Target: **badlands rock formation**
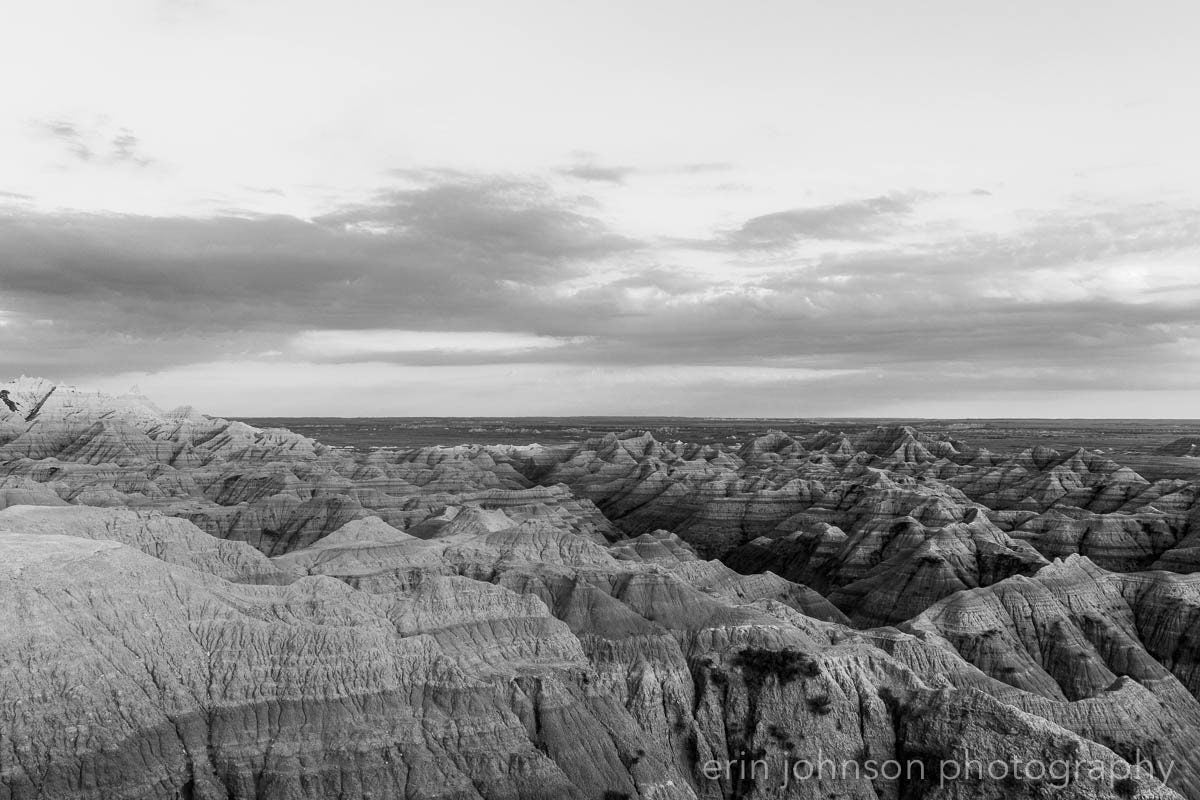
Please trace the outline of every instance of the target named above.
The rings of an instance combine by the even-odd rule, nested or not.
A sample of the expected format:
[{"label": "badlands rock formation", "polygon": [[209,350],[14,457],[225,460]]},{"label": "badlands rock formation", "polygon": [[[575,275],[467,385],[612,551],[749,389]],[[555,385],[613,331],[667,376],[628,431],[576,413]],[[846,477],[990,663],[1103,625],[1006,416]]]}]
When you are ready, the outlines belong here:
[{"label": "badlands rock formation", "polygon": [[1157,453],[1164,455],[1190,457],[1200,457],[1200,437],[1190,436],[1181,437],[1157,449]]},{"label": "badlands rock formation", "polygon": [[[347,453],[282,430],[261,430],[183,410],[166,413],[139,396],[111,398],[25,378],[0,387],[31,417],[0,410],[0,634],[0,800],[23,798],[831,798],[1200,798],[1200,587],[1195,578],[1195,487],[1176,481],[1152,482],[1093,454],[1036,450],[1004,457],[900,427],[857,437],[767,435],[738,449],[670,443],[633,433],[559,447],[463,447]],[[995,779],[969,772],[943,781],[945,766],[967,760],[1074,767],[1062,783],[1028,771]],[[780,783],[823,758],[856,769]],[[893,778],[862,766],[890,759],[922,767]]]}]

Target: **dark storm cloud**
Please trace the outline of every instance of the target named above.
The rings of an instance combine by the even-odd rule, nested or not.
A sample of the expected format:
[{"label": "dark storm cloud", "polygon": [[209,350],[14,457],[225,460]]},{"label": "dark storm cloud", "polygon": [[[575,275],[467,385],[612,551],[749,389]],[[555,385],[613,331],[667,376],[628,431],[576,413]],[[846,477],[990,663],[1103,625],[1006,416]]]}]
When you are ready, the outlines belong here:
[{"label": "dark storm cloud", "polygon": [[837,204],[785,210],[752,218],[746,221],[740,228],[726,232],[717,240],[708,245],[730,250],[770,250],[786,248],[804,240],[871,241],[893,231],[902,218],[912,212],[919,197],[911,194],[892,194]]}]

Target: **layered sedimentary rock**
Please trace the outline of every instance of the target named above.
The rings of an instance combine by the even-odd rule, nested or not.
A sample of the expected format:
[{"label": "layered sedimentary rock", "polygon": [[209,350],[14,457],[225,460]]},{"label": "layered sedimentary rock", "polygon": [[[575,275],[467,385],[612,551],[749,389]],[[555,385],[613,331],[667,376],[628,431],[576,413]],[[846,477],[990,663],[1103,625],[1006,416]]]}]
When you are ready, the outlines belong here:
[{"label": "layered sedimentary rock", "polygon": [[1183,481],[1150,481],[1098,454],[1035,448],[1004,457],[949,438],[932,438],[907,427],[882,428],[852,438],[824,432],[800,440],[776,431],[732,450],[718,444],[663,443],[635,431],[556,447],[502,445],[373,450],[364,454],[335,450],[282,430],[262,431],[184,409],[166,413],[138,395],[111,398],[24,378],[5,387],[23,408],[39,410],[32,422],[0,408],[0,503],[73,504],[143,508],[183,517],[216,537],[247,542],[269,556],[304,548],[349,522],[375,516],[422,539],[489,525],[487,516],[502,512],[519,521],[535,519],[603,542],[668,530],[703,557],[719,557],[744,573],[771,571],[819,591],[859,625],[900,622],[952,592],[1035,571],[1049,559],[1078,553],[1116,571],[1159,568],[1188,572],[1200,567],[1197,489]]},{"label": "layered sedimentary rock", "polygon": [[[768,434],[738,448],[663,442],[636,431],[559,447],[473,446],[350,453],[280,430],[261,430],[183,410],[165,413],[138,395],[114,399],[27,379],[5,385],[23,413],[0,412],[0,798],[14,798],[733,798],[1200,797],[1200,590],[1190,573],[1198,560],[1196,487],[1180,481],[1149,481],[1095,454],[1038,449],[1002,456],[904,428],[882,428],[861,436]],[[1146,766],[1126,779],[1077,771],[1062,786],[1028,775],[939,779],[940,765],[975,760]],[[790,767],[824,758],[857,770],[780,785]],[[866,761],[926,764],[925,776],[864,775]]]},{"label": "layered sedimentary rock", "polygon": [[[1002,456],[949,439],[934,439],[906,427],[873,431],[855,439],[823,433],[801,441],[778,432],[752,441],[734,453],[715,445],[660,444],[645,436],[622,438],[612,436],[557,450],[557,463],[539,472],[540,480],[560,480],[593,501],[627,533],[657,527],[671,529],[709,555],[723,556],[763,535],[772,539],[825,524],[851,535],[908,517],[931,529],[962,521],[974,508],[982,511],[997,525],[1051,557],[1079,551],[1113,567],[1146,567],[1190,529],[1188,514],[1196,505],[1195,487],[1182,481],[1149,481],[1103,457],[1082,450],[1066,454],[1038,447],[1012,456]],[[1074,531],[1058,523],[1066,518],[1075,520]]]},{"label": "layered sedimentary rock", "polygon": [[[587,696],[569,686],[587,665],[576,639],[538,603],[474,581],[469,624],[489,634],[496,647],[480,653],[477,631],[430,625],[419,631],[404,623],[460,593],[435,582],[410,596],[386,598],[361,593],[332,578],[304,578],[284,587],[238,585],[169,565],[117,543],[44,535],[7,534],[1,588],[4,604],[24,612],[2,630],[6,735],[0,758],[5,797],[299,797],[478,796],[475,785],[489,785],[491,796],[580,797],[598,763],[619,762],[616,744],[587,708]],[[555,760],[539,748],[529,730],[575,715],[593,736]]]},{"label": "layered sedimentary rock", "polygon": [[519,448],[458,447],[399,453],[381,450],[364,456],[337,450],[282,429],[261,430],[239,423],[204,416],[190,409],[163,411],[139,395],[112,397],[34,379],[23,379],[3,385],[22,409],[39,409],[35,419],[0,408],[0,506],[19,504],[72,504],[149,509],[186,518],[213,536],[247,542],[270,556],[304,547],[353,520],[373,515],[428,536],[462,508],[503,509],[526,518],[541,518],[597,538],[615,539],[617,531],[589,500],[580,499],[564,486],[539,486],[517,472],[512,463],[524,460]]},{"label": "layered sedimentary rock", "polygon": [[[1073,556],[1044,568],[1032,578],[1014,577],[986,588],[958,593],[941,601],[902,626],[933,643],[944,644],[991,677],[1023,691],[1011,702],[1126,753],[1137,750],[1158,764],[1182,763],[1200,747],[1200,676],[1196,665],[1200,649],[1200,577],[1161,572],[1125,574],[1107,572],[1084,557]],[[1184,787],[1191,796],[1200,795],[1200,781],[1190,778]]]},{"label": "layered sedimentary rock", "polygon": [[822,525],[775,540],[763,536],[727,556],[728,563],[739,571],[750,573],[773,570],[790,579],[827,593],[831,601],[863,626],[887,624],[907,619],[940,599],[959,590],[987,585],[1014,574],[1031,574],[1048,562],[1030,546],[1005,534],[981,514],[970,511],[967,520],[932,530],[907,517],[884,529],[874,526],[851,537],[831,525]]},{"label": "layered sedimentary rock", "polygon": [[1164,455],[1188,457],[1200,457],[1200,437],[1190,436],[1178,438],[1167,444],[1157,449],[1157,453]]},{"label": "layered sedimentary rock", "polygon": [[[556,447],[497,445],[374,450],[365,454],[335,450],[283,430],[258,430],[184,409],[165,413],[140,396],[109,398],[26,378],[4,385],[24,408],[41,407],[34,422],[0,408],[0,501],[148,507],[186,518],[218,537],[246,541],[271,556],[301,548],[355,519],[373,515],[419,536],[433,536],[463,508],[516,510],[608,540],[667,529],[705,556],[743,562],[749,545],[756,565],[765,566],[762,536],[772,541],[818,532],[828,550],[835,529],[846,535],[849,551],[839,557],[842,584],[866,577],[854,563],[877,564],[896,528],[906,528],[903,540],[945,538],[945,531],[979,512],[1010,537],[1013,573],[1029,571],[1027,544],[1047,559],[1080,553],[1109,569],[1127,570],[1192,563],[1190,552],[1167,556],[1195,531],[1197,487],[1182,481],[1150,481],[1098,454],[1038,448],[1003,456],[950,439],[928,437],[908,427],[883,428],[852,438],[826,432],[800,440],[776,431],[733,450],[721,446],[663,442],[632,432]],[[795,544],[779,546],[785,561]]]},{"label": "layered sedimentary rock", "polygon": [[[930,661],[953,658],[946,648],[913,639],[909,651],[893,654],[843,625],[814,618],[733,574],[714,562],[615,559],[604,546],[568,531],[538,533],[530,545],[491,530],[424,541],[371,520],[352,523],[326,544],[276,559],[281,567],[312,573],[283,586],[233,583],[199,567],[170,563],[146,554],[155,538],[174,539],[174,530],[153,526],[136,548],[109,539],[1,531],[0,607],[19,610],[0,631],[0,700],[6,709],[0,763],[5,797],[487,797],[775,797],[786,766],[819,753],[842,764],[896,758],[936,763],[966,745],[975,758],[1010,759],[1014,735],[1027,759],[1067,758],[1124,766],[1112,749],[968,685],[960,688],[923,672]],[[1000,789],[973,776],[939,789],[937,778],[892,780],[846,772],[794,784],[788,797],[1041,796],[1044,782],[1018,779]],[[1084,776],[1059,791],[1061,797],[1177,797],[1149,773],[1136,773],[1127,785]],[[409,582],[363,579],[402,570],[416,570]],[[748,754],[766,766],[741,774]],[[707,762],[735,765],[713,778]]]},{"label": "layered sedimentary rock", "polygon": [[187,521],[153,512],[124,509],[79,507],[14,506],[0,512],[0,531],[9,530],[26,534],[57,535],[118,542],[133,547],[170,564],[185,566],[235,582],[284,584],[292,581],[299,573],[279,567],[257,550],[243,543],[220,540],[206,534]]}]

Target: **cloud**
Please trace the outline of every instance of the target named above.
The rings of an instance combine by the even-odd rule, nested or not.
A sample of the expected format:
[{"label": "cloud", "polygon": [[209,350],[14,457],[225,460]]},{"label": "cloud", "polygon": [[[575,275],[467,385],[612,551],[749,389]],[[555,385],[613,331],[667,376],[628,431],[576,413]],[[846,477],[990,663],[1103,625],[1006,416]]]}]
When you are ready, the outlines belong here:
[{"label": "cloud", "polygon": [[150,159],[141,154],[140,149],[141,145],[140,140],[127,129],[123,129],[111,139],[109,158],[113,163],[129,163],[144,166],[150,163]]},{"label": "cloud", "polygon": [[725,171],[731,169],[732,165],[725,162],[699,162],[648,167],[603,164],[595,162],[593,154],[579,153],[585,160],[568,167],[559,168],[556,172],[561,175],[587,181],[617,184],[624,184],[628,178],[638,175],[694,175]]},{"label": "cloud", "polygon": [[[556,194],[539,180],[439,172],[413,176],[363,202],[307,221],[287,216],[247,215],[197,219],[9,211],[0,221],[0,371],[72,376],[128,370],[176,370],[193,363],[242,363],[269,351],[280,365],[384,364],[421,370],[427,384],[444,370],[477,371],[481,393],[502,392],[505,369],[544,376],[544,404],[576,407],[578,389],[551,379],[594,370],[628,387],[634,376],[731,412],[748,386],[820,385],[830,393],[823,408],[869,396],[916,402],[930,394],[985,398],[987,391],[1193,391],[1200,381],[1191,366],[1200,354],[1200,289],[1193,278],[1200,253],[1200,210],[1158,204],[1026,214],[1018,227],[1002,235],[945,225],[922,228],[923,242],[884,233],[917,201],[904,196],[830,206],[789,216],[776,230],[747,225],[758,240],[876,229],[874,237],[824,255],[786,255],[760,273],[675,267],[680,250],[664,244],[631,240],[604,223],[593,201]],[[712,376],[735,367],[747,382],[717,381]],[[743,399],[757,408],[779,410],[785,402]],[[686,374],[697,380],[671,383],[665,376]]]},{"label": "cloud", "polygon": [[637,168],[626,166],[605,166],[593,164],[582,164],[560,169],[558,173],[587,181],[596,181],[620,184],[625,182],[626,178],[637,172]]},{"label": "cloud", "polygon": [[[1200,289],[1168,296],[1156,290],[1163,284],[1186,286],[1200,253],[1200,211],[1162,206],[1135,206],[1119,211],[1043,214],[1009,235],[957,233],[919,247],[874,248],[815,258],[763,275],[700,281],[669,271],[619,279],[575,293],[563,310],[569,320],[548,312],[539,317],[544,332],[592,336],[579,353],[555,352],[597,363],[785,363],[816,368],[849,367],[927,375],[933,381],[949,365],[973,364],[981,376],[1015,366],[1027,376],[1008,379],[1008,385],[1065,385],[1074,380],[1097,387],[1150,386],[1200,380],[1186,365],[1200,352]],[[1050,371],[1050,376],[1034,374],[1035,367]]]},{"label": "cloud", "polygon": [[838,204],[785,210],[751,218],[734,230],[727,231],[709,246],[733,250],[774,250],[786,248],[804,240],[874,241],[884,234],[893,231],[914,209],[919,196],[911,193],[885,195]]},{"label": "cloud", "polygon": [[303,330],[530,330],[510,309],[529,306],[546,287],[639,247],[581,210],[579,201],[555,196],[540,183],[482,176],[382,192],[372,201],[307,221],[285,216],[243,215],[201,219],[89,214],[0,214],[0,308],[23,319],[52,318],[56,329],[34,336],[28,324],[8,326],[29,336],[0,343],[0,367],[30,371],[39,363],[56,369],[101,368],[129,360],[155,367],[248,348],[285,350],[291,338]]},{"label": "cloud", "polygon": [[[317,225],[351,231],[367,231],[404,240],[411,245],[439,248],[443,257],[457,255],[460,267],[471,269],[503,266],[499,262],[508,262],[507,268],[519,271],[560,270],[565,259],[597,257],[636,247],[637,243],[610,231],[603,222],[580,211],[580,203],[556,196],[542,183],[502,177],[448,180],[417,188],[392,190],[380,193],[374,202],[353,206],[316,218]],[[511,263],[519,259],[525,266]]]},{"label": "cloud", "polygon": [[146,166],[154,161],[142,152],[140,139],[127,128],[110,129],[105,121],[92,126],[86,126],[74,121],[60,120],[39,121],[36,126],[43,134],[60,143],[78,161],[94,164]]}]

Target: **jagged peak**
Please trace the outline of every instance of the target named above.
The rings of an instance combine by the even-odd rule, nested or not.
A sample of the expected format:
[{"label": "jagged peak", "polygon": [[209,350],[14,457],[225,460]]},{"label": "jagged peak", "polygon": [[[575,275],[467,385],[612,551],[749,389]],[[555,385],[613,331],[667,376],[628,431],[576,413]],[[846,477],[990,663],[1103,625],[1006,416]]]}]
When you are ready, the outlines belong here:
[{"label": "jagged peak", "polygon": [[1040,569],[1034,577],[1039,579],[1050,578],[1069,580],[1077,580],[1082,579],[1093,580],[1109,573],[1086,556],[1076,553],[1072,553],[1064,557],[1056,557],[1048,564]]},{"label": "jagged peak", "polygon": [[[0,385],[0,390],[4,392],[20,406],[19,413],[28,421],[57,417],[84,416],[104,414],[120,418],[153,419],[164,422],[172,418],[149,399],[140,393],[109,394],[101,391],[84,389],[70,384],[58,383],[44,378],[22,376]],[[8,408],[2,408],[4,414],[13,414]]]}]

